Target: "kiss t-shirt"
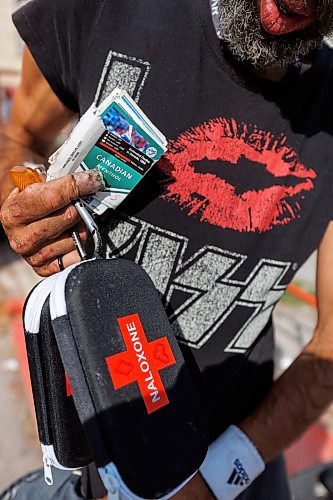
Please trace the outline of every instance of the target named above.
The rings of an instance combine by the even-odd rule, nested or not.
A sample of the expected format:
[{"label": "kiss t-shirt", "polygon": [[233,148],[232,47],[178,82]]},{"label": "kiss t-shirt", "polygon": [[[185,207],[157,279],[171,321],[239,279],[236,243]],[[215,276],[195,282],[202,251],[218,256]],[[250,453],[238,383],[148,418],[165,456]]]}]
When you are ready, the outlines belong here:
[{"label": "kiss t-shirt", "polygon": [[325,45],[319,53],[311,69],[302,75],[291,72],[279,84],[262,80],[239,67],[223,52],[213,25],[209,0],[126,0],[118,1],[88,0],[32,0],[14,15],[14,22],[55,93],[68,108],[83,114],[94,100],[97,104],[117,86],[129,92],[169,141],[169,150],[116,212],[110,211],[103,222],[106,257],[129,257],[144,267],[161,293],[172,327],[181,345],[205,406],[213,438],[231,422],[236,422],[250,412],[266,393],[272,381],[273,357],[271,318],[273,309],[297,270],[318,245],[332,217],[332,60],[332,51]]}]

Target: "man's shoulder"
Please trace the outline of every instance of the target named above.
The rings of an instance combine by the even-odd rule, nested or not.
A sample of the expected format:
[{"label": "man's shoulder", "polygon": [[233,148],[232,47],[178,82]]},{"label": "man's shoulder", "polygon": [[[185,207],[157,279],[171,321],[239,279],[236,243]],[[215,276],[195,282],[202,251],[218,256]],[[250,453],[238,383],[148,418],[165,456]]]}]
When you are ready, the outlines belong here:
[{"label": "man's shoulder", "polygon": [[106,0],[36,0],[30,0],[17,10],[16,13],[33,13],[43,11],[49,11],[50,13],[61,12],[63,16],[69,13],[74,12],[77,14],[83,14],[87,12],[99,11],[104,4]]}]

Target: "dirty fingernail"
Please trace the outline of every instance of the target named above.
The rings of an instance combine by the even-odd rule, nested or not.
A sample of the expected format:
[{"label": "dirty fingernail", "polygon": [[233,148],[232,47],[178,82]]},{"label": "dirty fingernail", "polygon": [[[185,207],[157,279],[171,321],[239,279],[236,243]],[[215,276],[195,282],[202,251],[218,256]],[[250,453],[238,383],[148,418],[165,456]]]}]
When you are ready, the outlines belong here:
[{"label": "dirty fingernail", "polygon": [[96,192],[106,187],[104,181],[103,174],[97,169],[87,171],[75,173],[73,175],[74,177],[80,192]]}]

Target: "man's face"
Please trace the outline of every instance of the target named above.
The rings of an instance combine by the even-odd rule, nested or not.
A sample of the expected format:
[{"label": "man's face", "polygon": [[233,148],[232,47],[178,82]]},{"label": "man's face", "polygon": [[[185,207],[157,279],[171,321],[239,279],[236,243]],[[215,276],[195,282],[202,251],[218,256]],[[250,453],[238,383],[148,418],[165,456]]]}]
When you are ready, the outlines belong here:
[{"label": "man's face", "polygon": [[298,59],[306,56],[321,45],[323,37],[333,32],[333,0],[220,0],[221,7],[220,12],[220,27],[225,41],[230,52],[237,60],[251,64],[259,68],[286,66]]}]

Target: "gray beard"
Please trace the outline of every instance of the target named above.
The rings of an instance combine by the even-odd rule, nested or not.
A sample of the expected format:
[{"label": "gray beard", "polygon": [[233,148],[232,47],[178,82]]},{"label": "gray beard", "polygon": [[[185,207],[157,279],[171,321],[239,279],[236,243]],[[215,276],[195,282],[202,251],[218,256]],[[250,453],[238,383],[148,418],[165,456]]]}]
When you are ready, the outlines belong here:
[{"label": "gray beard", "polygon": [[318,21],[311,28],[281,36],[273,36],[266,33],[261,24],[259,12],[255,0],[220,0],[220,11],[219,22],[224,41],[232,56],[240,62],[248,63],[259,69],[265,69],[277,67],[286,67],[300,59],[304,58],[320,47],[324,37],[333,32],[333,12],[323,7],[320,13],[322,21]]}]

